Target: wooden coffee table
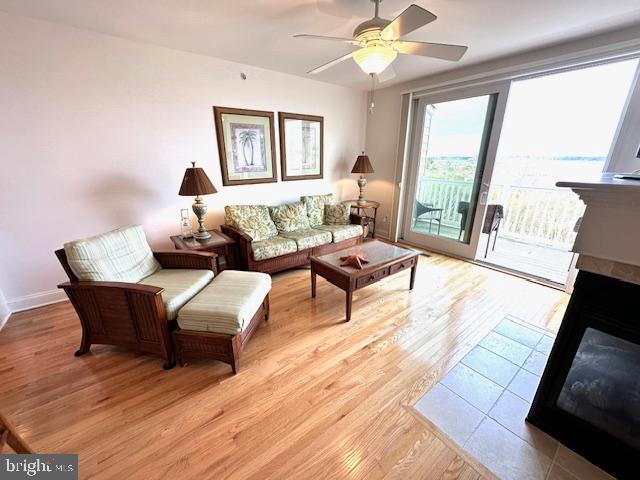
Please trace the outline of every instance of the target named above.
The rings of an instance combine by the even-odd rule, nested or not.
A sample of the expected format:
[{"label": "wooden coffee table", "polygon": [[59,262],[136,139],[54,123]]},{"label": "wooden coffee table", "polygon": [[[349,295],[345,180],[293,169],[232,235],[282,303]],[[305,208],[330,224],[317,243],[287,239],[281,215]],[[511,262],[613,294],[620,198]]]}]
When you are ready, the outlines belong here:
[{"label": "wooden coffee table", "polygon": [[[316,274],[321,276],[331,283],[346,292],[346,320],[350,321],[352,305],[352,295],[355,290],[365,287],[404,270],[411,268],[410,284],[409,289],[413,289],[419,253],[414,251],[376,240],[372,240],[355,247],[351,247],[328,254],[319,256],[311,256],[311,283],[312,297],[316,297]],[[360,254],[370,262],[361,269],[340,266],[340,258],[352,254]]]}]

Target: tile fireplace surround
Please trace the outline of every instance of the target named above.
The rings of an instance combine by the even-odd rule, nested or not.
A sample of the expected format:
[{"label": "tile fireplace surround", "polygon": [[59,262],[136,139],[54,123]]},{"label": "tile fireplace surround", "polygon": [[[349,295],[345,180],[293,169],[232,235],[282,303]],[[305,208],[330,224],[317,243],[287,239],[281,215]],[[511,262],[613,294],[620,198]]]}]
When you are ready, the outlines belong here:
[{"label": "tile fireplace surround", "polygon": [[543,432],[524,422],[554,340],[551,333],[508,316],[475,347],[415,404],[416,410],[501,479],[603,480],[612,478]]}]

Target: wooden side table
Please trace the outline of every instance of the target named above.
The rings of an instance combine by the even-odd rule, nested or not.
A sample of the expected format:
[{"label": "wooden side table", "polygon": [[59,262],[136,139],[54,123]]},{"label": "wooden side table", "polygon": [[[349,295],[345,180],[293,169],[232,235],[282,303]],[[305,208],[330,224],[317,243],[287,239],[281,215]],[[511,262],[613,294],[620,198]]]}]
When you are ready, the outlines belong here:
[{"label": "wooden side table", "polygon": [[371,233],[371,237],[375,239],[375,230],[376,224],[377,210],[381,204],[378,202],[367,200],[365,204],[359,205],[357,200],[347,200],[342,202],[344,204],[349,204],[353,212],[354,208],[357,214],[362,216],[365,220],[365,224]]},{"label": "wooden side table", "polygon": [[[170,236],[170,238],[177,250],[188,250],[212,252],[225,257],[226,268],[233,268],[235,265],[235,241],[231,238],[217,230],[207,230],[212,236],[205,240],[197,240],[193,237],[184,239],[181,235]],[[216,265],[220,270],[219,257],[216,257]]]}]

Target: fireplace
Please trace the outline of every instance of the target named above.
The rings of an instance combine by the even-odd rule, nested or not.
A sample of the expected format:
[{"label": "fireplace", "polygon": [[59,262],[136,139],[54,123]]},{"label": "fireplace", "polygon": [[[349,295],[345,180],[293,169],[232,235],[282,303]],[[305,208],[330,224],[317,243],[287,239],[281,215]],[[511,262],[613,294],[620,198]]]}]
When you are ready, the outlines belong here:
[{"label": "fireplace", "polygon": [[637,478],[640,460],[640,301],[640,285],[581,270],[578,274],[574,291],[552,350],[527,420],[603,469],[620,478]]}]

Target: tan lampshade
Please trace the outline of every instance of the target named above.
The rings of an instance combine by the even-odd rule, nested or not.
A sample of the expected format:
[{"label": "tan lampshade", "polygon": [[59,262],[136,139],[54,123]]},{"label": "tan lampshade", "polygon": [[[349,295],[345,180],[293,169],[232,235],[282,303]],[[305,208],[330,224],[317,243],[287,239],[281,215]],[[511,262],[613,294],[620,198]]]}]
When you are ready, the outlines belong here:
[{"label": "tan lampshade", "polygon": [[186,169],[182,183],[179,192],[179,196],[192,196],[212,194],[217,192],[217,191],[202,168],[195,167],[195,162],[191,162],[193,166]]},{"label": "tan lampshade", "polygon": [[361,173],[359,174],[368,173],[374,173],[374,170],[369,160],[369,157],[363,153],[359,155],[350,173]]}]

